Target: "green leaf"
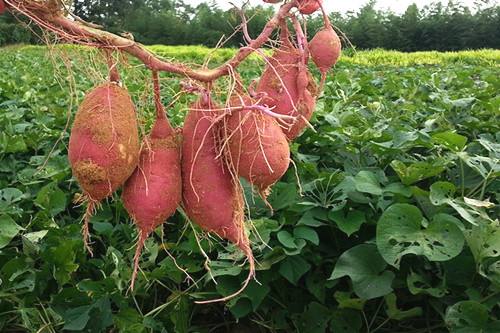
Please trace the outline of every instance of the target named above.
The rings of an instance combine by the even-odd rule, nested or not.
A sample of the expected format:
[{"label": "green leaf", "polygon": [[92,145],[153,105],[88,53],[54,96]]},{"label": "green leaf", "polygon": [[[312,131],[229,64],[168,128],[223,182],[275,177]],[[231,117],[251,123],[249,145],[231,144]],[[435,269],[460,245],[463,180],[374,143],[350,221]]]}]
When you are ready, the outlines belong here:
[{"label": "green leaf", "polygon": [[298,196],[296,185],[293,183],[284,183],[280,182],[273,186],[273,190],[270,195],[268,199],[269,202],[275,211],[277,211],[286,208],[295,203]]},{"label": "green leaf", "polygon": [[300,256],[293,256],[289,257],[281,263],[279,271],[281,275],[287,279],[292,284],[296,285],[299,280],[304,274],[310,270],[311,265]]},{"label": "green leaf", "polygon": [[388,208],[383,214],[377,223],[376,238],[377,246],[385,261],[398,269],[402,257],[407,254],[423,255],[432,261],[446,261],[458,255],[462,250],[464,243],[464,238],[461,231],[457,226],[460,222],[450,215],[444,214],[435,215],[427,227],[423,228],[425,222],[421,212],[417,207],[407,204],[395,204]]},{"label": "green leaf", "polygon": [[348,275],[352,281],[355,294],[365,300],[371,299],[386,295],[392,291],[391,285],[394,278],[394,273],[390,271],[385,271],[387,265],[379,254],[375,245],[365,244],[361,244],[350,249],[343,253],[339,258],[332,273],[330,279],[337,279]]},{"label": "green leaf", "polygon": [[445,316],[445,323],[451,328],[451,332],[466,333],[471,332],[494,333],[500,329],[500,322],[490,322],[489,317],[488,308],[484,305],[475,301],[463,301],[455,304],[447,309]]},{"label": "green leaf", "polygon": [[318,227],[326,224],[320,221],[315,217],[319,214],[317,214],[315,209],[308,211],[304,213],[297,223],[298,226],[305,225],[303,226]]},{"label": "green leaf", "polygon": [[436,182],[431,185],[430,190],[430,199],[432,203],[436,206],[446,204],[452,200],[453,200],[453,196],[456,192],[456,188],[454,184],[447,182]]},{"label": "green leaf", "polygon": [[470,286],[473,282],[474,277],[476,274],[476,267],[475,263],[474,258],[468,251],[463,251],[460,255],[454,258],[449,261],[443,263],[444,273],[446,280],[446,284],[450,286]]},{"label": "green leaf", "polygon": [[360,313],[356,311],[348,309],[340,309],[333,312],[332,319],[330,323],[330,332],[339,333],[358,333],[362,331],[363,322]]},{"label": "green leaf", "polygon": [[375,174],[371,172],[367,171],[360,171],[354,178],[355,182],[356,190],[363,193],[368,193],[374,195],[379,196],[383,193],[378,180]]},{"label": "green leaf", "polygon": [[325,299],[325,294],[326,284],[327,280],[321,270],[319,270],[311,273],[312,274],[307,274],[306,279],[306,285],[307,289],[320,303],[324,303]]},{"label": "green leaf", "polygon": [[134,309],[128,307],[123,309],[122,309],[113,317],[114,323],[119,330],[119,332],[128,333],[141,333],[147,331],[143,324],[143,320],[141,315]]},{"label": "green leaf", "polygon": [[455,152],[462,151],[467,143],[467,137],[457,134],[451,131],[444,131],[446,132],[437,133],[432,135],[433,140],[438,143]]},{"label": "green leaf", "polygon": [[412,196],[412,191],[410,187],[404,185],[404,184],[397,182],[399,183],[394,183],[390,184],[384,188],[384,194],[390,193],[391,194],[398,194],[408,198]]},{"label": "green leaf", "polygon": [[19,295],[26,293],[31,293],[35,288],[35,271],[32,267],[31,259],[28,259],[24,257],[15,257],[4,264],[0,272],[1,280],[0,278],[1,291],[17,293]]},{"label": "green leaf", "polygon": [[[462,218],[474,225],[478,225],[478,223],[481,219],[479,217],[482,214],[479,212],[471,209],[467,206],[463,200],[459,200],[453,199],[453,195],[456,191],[456,187],[452,183],[446,182],[437,182],[432,184],[430,190],[430,199],[433,204],[437,206],[447,204],[453,208],[459,213]],[[477,218],[474,215],[478,216]]]},{"label": "green leaf", "polygon": [[313,229],[309,227],[303,226],[299,226],[301,227],[296,227],[294,230],[294,237],[299,239],[303,239],[309,241],[313,244],[315,245],[319,245],[319,237],[316,231]]},{"label": "green leaf", "polygon": [[415,307],[408,310],[401,310],[397,307],[396,300],[396,295],[392,293],[384,297],[387,307],[387,314],[391,319],[399,321],[409,318],[421,316],[423,312],[421,307]]},{"label": "green leaf", "polygon": [[283,248],[279,247],[275,247],[270,251],[265,254],[263,258],[259,260],[256,266],[256,270],[260,271],[261,270],[268,270],[275,264],[287,258],[287,256]]},{"label": "green leaf", "polygon": [[[239,265],[235,265],[234,262],[226,261],[211,261],[210,264],[210,272],[211,277],[224,276],[226,275],[229,276],[237,276],[241,273],[242,269],[243,268]],[[207,277],[207,279],[210,279],[210,277]]]},{"label": "green leaf", "polygon": [[422,294],[427,294],[437,298],[443,297],[447,293],[446,287],[446,283],[444,279],[439,279],[439,285],[435,286],[431,285],[430,279],[421,275],[411,271],[407,277],[407,282],[408,288],[413,295]]},{"label": "green leaf", "polygon": [[365,216],[363,212],[356,210],[352,211],[349,211],[346,216],[343,211],[331,211],[329,214],[329,219],[335,222],[341,231],[342,231],[349,236],[358,231],[363,223],[366,222]]},{"label": "green leaf", "polygon": [[43,187],[39,192],[35,201],[38,206],[48,211],[50,215],[54,216],[62,212],[66,209],[67,203],[67,199],[66,195],[56,184],[52,183]]},{"label": "green leaf", "polygon": [[297,244],[295,243],[295,239],[292,234],[291,235],[288,231],[282,230],[277,235],[277,237],[281,244],[286,247],[293,249],[297,248]]},{"label": "green leaf", "polygon": [[231,313],[234,317],[238,319],[242,318],[246,316],[252,312],[252,304],[250,300],[246,298],[240,298],[234,300],[230,306],[229,307]]},{"label": "green leaf", "polygon": [[421,161],[412,163],[408,165],[398,160],[391,161],[391,166],[396,172],[400,178],[403,184],[410,185],[425,179],[441,174],[446,168],[446,162],[439,160],[431,162],[427,162]]},{"label": "green leaf", "polygon": [[59,235],[51,235],[51,241],[59,240],[57,245],[46,249],[41,253],[42,257],[46,263],[51,266],[51,270],[54,277],[61,286],[71,280],[71,274],[78,269],[79,265],[76,261],[76,247],[82,246],[80,240],[77,241],[72,239],[59,239],[62,235],[58,234]]},{"label": "green leaf", "polygon": [[65,312],[64,316],[65,324],[63,329],[73,331],[81,331],[85,328],[87,324],[90,319],[90,311],[92,308],[91,304],[86,306],[83,306],[72,309]]},{"label": "green leaf", "polygon": [[352,292],[347,292],[337,291],[334,295],[335,300],[339,303],[339,308],[344,309],[346,309],[363,310],[366,300],[365,300],[358,298],[351,298]]},{"label": "green leaf", "polygon": [[17,236],[20,231],[25,230],[21,226],[17,225],[11,217],[7,215],[2,215],[0,218],[0,249],[5,247],[11,242],[13,238]]},{"label": "green leaf", "polygon": [[316,302],[311,302],[306,308],[305,312],[300,316],[300,320],[297,326],[299,332],[308,333],[324,333],[326,330],[329,322],[331,318],[331,313],[330,309]]},{"label": "green leaf", "polygon": [[474,226],[470,229],[465,231],[464,234],[476,262],[480,263],[487,258],[494,258],[500,256],[500,227],[498,223],[492,224]]},{"label": "green leaf", "polygon": [[39,242],[47,235],[48,231],[49,230],[40,230],[42,231],[33,232],[22,235],[23,246],[23,250],[27,253],[35,252],[35,253],[39,251]]},{"label": "green leaf", "polygon": [[188,332],[189,328],[190,320],[190,305],[191,303],[188,296],[186,295],[179,294],[173,310],[170,314],[170,317],[175,327],[175,332]]}]

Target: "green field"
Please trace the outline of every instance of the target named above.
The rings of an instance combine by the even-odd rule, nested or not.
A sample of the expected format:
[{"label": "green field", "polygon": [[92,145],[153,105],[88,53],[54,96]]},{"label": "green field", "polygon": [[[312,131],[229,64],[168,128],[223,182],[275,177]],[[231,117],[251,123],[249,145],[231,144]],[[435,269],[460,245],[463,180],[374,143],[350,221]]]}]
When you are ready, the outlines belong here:
[{"label": "green field", "polygon": [[[68,127],[86,90],[105,79],[105,69],[98,53],[82,48],[16,46],[0,50],[0,332],[198,332],[305,332],[309,333],[404,332],[500,332],[500,179],[500,51],[491,50],[449,53],[425,52],[408,54],[378,50],[345,55],[329,78],[309,130],[291,145],[296,172],[292,167],[280,183],[275,186],[269,200],[274,208],[274,215],[246,186],[250,220],[248,226],[258,266],[257,278],[241,295],[224,305],[196,305],[193,301],[226,295],[237,289],[248,272],[236,247],[205,236],[178,213],[146,242],[135,292],[128,291],[136,233],[119,200],[119,194],[106,202],[91,222],[94,258],[85,253],[79,229],[83,208],[72,203],[79,190],[67,162]],[[121,67],[124,82],[134,97],[143,134],[147,131],[153,110],[148,74],[132,59]],[[235,52],[228,49],[213,52],[207,48],[152,46],[152,50],[164,57],[201,64],[209,55],[213,64],[221,63]],[[168,112],[175,125],[181,126],[186,107],[196,96],[182,96]],[[179,78],[162,75],[163,103],[169,104],[178,90]],[[247,83],[258,77],[261,60],[253,56],[240,70]],[[211,260],[208,265],[217,285],[209,276],[194,234],[202,238],[201,245]],[[194,279],[194,284],[179,267]]]}]

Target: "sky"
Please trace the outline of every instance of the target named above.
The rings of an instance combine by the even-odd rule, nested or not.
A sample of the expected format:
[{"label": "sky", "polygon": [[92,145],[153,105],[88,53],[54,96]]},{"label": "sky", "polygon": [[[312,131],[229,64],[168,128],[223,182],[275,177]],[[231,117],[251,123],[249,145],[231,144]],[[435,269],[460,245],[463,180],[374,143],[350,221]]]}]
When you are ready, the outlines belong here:
[{"label": "sky", "polygon": [[[415,3],[420,7],[424,6],[437,1],[440,1],[445,4],[448,3],[448,0],[377,0],[377,9],[389,9],[397,13],[403,13],[410,4]],[[325,6],[328,11],[339,11],[343,13],[350,11],[356,11],[369,1],[367,0],[324,0]],[[241,4],[244,0],[214,0],[222,8],[230,8],[230,2],[234,2],[236,4]],[[202,2],[207,2],[211,0],[183,0],[192,5],[196,5]],[[461,3],[473,8],[474,0],[460,0]],[[263,0],[250,0],[250,3],[254,5],[263,3]]]}]

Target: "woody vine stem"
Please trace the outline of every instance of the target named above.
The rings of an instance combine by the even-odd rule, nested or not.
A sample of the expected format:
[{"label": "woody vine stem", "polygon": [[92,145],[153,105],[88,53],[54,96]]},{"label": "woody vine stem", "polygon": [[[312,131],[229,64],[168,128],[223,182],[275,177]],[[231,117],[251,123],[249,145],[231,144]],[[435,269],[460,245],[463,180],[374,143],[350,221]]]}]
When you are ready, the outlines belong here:
[{"label": "woody vine stem", "polygon": [[160,59],[142,45],[134,41],[100,29],[96,25],[86,22],[72,14],[60,0],[2,0],[6,3],[8,11],[25,15],[42,28],[49,31],[70,42],[99,48],[120,50],[140,60],[146,67],[155,72],[162,71],[179,75],[202,82],[209,83],[219,78],[230,74],[234,68],[238,67],[249,55],[263,46],[269,39],[281,21],[287,17],[292,9],[298,7],[298,1],[294,0],[283,4],[276,13],[268,22],[258,37],[250,41],[247,46],[241,47],[235,55],[225,63],[213,69],[206,68],[194,69],[186,65],[167,61]]}]

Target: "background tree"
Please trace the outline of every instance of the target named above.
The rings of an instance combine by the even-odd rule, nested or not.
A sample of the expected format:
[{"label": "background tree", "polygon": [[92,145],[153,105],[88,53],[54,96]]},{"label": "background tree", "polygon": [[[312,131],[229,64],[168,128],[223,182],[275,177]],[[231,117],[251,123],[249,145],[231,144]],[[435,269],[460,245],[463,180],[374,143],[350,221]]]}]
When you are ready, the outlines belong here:
[{"label": "background tree", "polygon": [[[383,48],[404,51],[435,50],[439,51],[490,48],[500,48],[500,7],[493,0],[477,0],[472,9],[462,5],[459,1],[451,0],[445,5],[439,2],[421,8],[412,3],[403,14],[378,10],[376,0],[371,0],[356,12],[352,11],[345,14],[335,13],[330,14],[332,21],[349,39],[357,49]],[[103,25],[105,29],[117,33],[126,31],[132,33],[137,40],[145,44],[196,45],[215,46],[224,35],[227,39],[224,45],[230,47],[237,47],[244,42],[241,33],[234,33],[234,28],[238,26],[240,21],[239,15],[233,10],[221,10],[213,0],[193,7],[180,0],[74,0],[72,6],[75,14],[86,20]],[[9,14],[0,16],[0,45],[19,43],[35,43],[39,40],[21,25]],[[261,31],[268,18],[273,13],[274,7],[257,6],[247,9],[248,25],[251,36]],[[322,26],[320,16],[311,16],[308,21],[308,31],[310,36]]]}]

